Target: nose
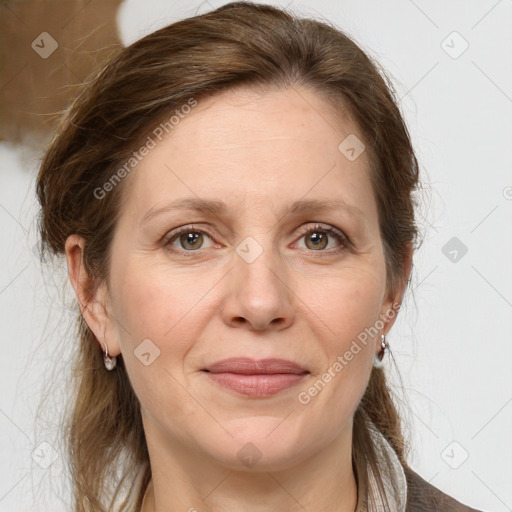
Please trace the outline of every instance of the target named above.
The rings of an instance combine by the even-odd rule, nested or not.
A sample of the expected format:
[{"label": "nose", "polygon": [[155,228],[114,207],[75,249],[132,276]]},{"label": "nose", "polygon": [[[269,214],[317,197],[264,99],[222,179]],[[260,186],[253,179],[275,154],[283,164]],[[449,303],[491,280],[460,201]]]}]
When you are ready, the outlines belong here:
[{"label": "nose", "polygon": [[223,322],[232,327],[244,328],[254,331],[261,331],[270,330],[277,331],[285,329],[293,324],[295,315],[294,302],[294,295],[291,284],[287,282],[285,265],[279,260],[279,256],[269,249],[265,249],[257,259],[249,263],[237,254],[234,255],[234,268],[229,274],[228,289],[222,309]]}]

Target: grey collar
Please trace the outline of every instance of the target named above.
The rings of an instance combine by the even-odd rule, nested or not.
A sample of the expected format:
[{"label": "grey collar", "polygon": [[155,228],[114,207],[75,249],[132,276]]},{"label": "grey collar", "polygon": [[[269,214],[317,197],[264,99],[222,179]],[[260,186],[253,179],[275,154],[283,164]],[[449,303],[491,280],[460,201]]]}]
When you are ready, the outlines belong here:
[{"label": "grey collar", "polygon": [[369,464],[356,468],[358,481],[358,499],[356,512],[405,512],[407,499],[407,480],[400,460],[387,440],[376,428],[373,423],[369,422],[370,432],[377,458],[378,473],[383,481],[384,493],[380,491],[374,471]]}]

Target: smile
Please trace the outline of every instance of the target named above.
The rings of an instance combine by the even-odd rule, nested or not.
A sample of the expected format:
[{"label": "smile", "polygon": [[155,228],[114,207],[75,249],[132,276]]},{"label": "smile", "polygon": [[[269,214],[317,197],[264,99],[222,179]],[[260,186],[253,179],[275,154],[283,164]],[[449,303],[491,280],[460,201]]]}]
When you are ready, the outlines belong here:
[{"label": "smile", "polygon": [[240,394],[255,398],[261,398],[271,396],[291,387],[302,381],[310,373],[297,363],[282,359],[276,359],[254,360],[246,358],[231,358],[211,364],[202,371],[217,384]]}]

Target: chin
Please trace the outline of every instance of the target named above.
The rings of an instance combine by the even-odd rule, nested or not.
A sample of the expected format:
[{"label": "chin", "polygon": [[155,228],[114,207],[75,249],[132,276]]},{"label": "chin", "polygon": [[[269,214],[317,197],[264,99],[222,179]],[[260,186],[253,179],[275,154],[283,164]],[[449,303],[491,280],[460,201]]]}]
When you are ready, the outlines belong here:
[{"label": "chin", "polygon": [[222,439],[208,438],[208,446],[204,446],[204,450],[214,459],[225,467],[235,471],[265,472],[286,470],[295,466],[318,450],[317,441],[308,440],[298,434],[292,423],[284,424],[288,421],[278,417],[254,417],[249,419],[239,420],[225,425],[226,429],[234,436],[230,437],[226,432]]}]

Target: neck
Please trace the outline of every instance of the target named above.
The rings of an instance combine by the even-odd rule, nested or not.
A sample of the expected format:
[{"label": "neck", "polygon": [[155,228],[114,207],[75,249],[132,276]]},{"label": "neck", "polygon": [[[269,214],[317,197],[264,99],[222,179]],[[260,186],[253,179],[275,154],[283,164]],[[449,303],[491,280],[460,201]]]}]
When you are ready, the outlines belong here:
[{"label": "neck", "polygon": [[146,489],[141,512],[170,512],[202,510],[206,507],[210,510],[243,510],[247,512],[262,512],[270,510],[283,510],[297,512],[321,510],[327,512],[354,512],[357,504],[357,486],[352,466],[351,451],[351,428],[344,431],[331,443],[320,451],[290,467],[276,471],[253,468],[245,471],[233,470],[196,452],[188,451],[181,445],[173,445],[165,449],[155,436],[147,436],[153,478]]}]

